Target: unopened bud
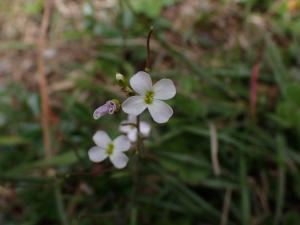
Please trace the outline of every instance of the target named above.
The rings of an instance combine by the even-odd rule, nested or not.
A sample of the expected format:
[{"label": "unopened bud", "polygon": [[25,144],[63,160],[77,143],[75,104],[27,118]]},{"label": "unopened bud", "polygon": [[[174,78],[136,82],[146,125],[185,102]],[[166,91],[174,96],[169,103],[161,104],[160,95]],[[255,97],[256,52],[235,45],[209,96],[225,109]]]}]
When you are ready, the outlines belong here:
[{"label": "unopened bud", "polygon": [[116,80],[119,82],[124,82],[125,78],[123,77],[125,76],[119,73],[117,73],[116,76]]},{"label": "unopened bud", "polygon": [[103,116],[107,114],[113,114],[120,109],[120,104],[118,100],[117,99],[113,99],[108,101],[103,105],[97,108],[94,113],[93,115],[94,119],[98,119]]}]

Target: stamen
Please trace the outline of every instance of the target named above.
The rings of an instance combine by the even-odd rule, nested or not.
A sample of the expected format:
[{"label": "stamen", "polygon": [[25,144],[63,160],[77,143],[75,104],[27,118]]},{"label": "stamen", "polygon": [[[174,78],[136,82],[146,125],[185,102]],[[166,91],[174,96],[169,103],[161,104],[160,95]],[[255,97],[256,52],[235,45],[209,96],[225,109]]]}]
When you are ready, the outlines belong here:
[{"label": "stamen", "polygon": [[112,154],[114,150],[114,144],[110,143],[111,144],[108,144],[106,151],[107,155],[112,155]]},{"label": "stamen", "polygon": [[154,97],[154,92],[152,91],[147,91],[145,95],[144,102],[147,104],[152,104]]}]

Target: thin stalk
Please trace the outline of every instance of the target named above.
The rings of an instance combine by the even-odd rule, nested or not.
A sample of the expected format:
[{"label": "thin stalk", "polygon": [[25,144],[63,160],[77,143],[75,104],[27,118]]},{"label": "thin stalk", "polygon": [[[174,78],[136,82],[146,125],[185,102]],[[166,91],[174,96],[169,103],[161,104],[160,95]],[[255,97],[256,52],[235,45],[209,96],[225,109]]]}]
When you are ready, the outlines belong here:
[{"label": "thin stalk", "polygon": [[[138,202],[139,184],[139,156],[138,154],[134,154],[133,157],[133,172],[132,170],[133,176],[133,184],[132,199],[132,203],[130,221],[130,225],[134,225],[138,224],[139,218],[139,206]],[[138,151],[138,148],[137,149]]]},{"label": "thin stalk", "polygon": [[137,116],[137,125],[136,123],[137,129],[137,145],[136,154],[138,154],[138,156],[141,152],[141,142],[140,127],[140,116]]},{"label": "thin stalk", "polygon": [[[43,56],[45,48],[47,47],[47,32],[49,28],[51,22],[51,18],[53,7],[53,0],[44,0],[44,10],[40,28],[39,36],[37,42],[37,58],[38,82],[39,90],[41,98],[41,106],[42,116],[41,118],[43,134],[43,140],[45,155],[46,160],[51,160],[54,154],[52,149],[51,142],[51,126],[50,121],[51,109],[48,92],[48,85],[46,75],[46,63]],[[63,200],[61,191],[59,183],[54,177],[56,173],[54,169],[50,168],[46,171],[48,176],[54,179],[53,181],[54,195],[60,221],[62,225],[69,225],[67,218],[64,208]]]},{"label": "thin stalk", "polygon": [[[122,46],[121,53],[123,57],[125,63],[126,60],[127,44],[127,42],[128,30],[126,26],[124,21],[125,19],[125,4],[123,0],[119,0],[120,14],[121,19],[122,23],[121,25],[122,31]],[[124,72],[124,64],[122,63],[120,64],[119,65],[121,70],[119,71]]]},{"label": "thin stalk", "polygon": [[38,82],[39,90],[41,98],[41,107],[42,115],[41,119],[43,134],[43,140],[45,155],[45,159],[51,159],[53,155],[51,146],[50,133],[50,114],[51,110],[49,101],[48,90],[48,86],[46,76],[45,62],[43,57],[44,49],[46,48],[47,38],[47,30],[50,24],[50,20],[52,9],[52,2],[48,0],[44,4],[44,11],[40,28],[39,36],[37,42],[37,56]]},{"label": "thin stalk", "polygon": [[[136,129],[137,127],[137,138],[136,149],[134,158],[133,171],[133,182],[134,186],[133,188],[132,199],[133,205],[131,210],[130,225],[134,225],[138,224],[139,220],[139,213],[140,211],[137,199],[140,188],[140,178],[139,180],[140,172],[139,163],[141,155],[142,149],[142,142],[140,128],[140,116],[137,116]],[[150,71],[150,41],[151,35],[153,31],[153,27],[151,27],[147,37],[147,56],[145,70],[146,72]]]},{"label": "thin stalk", "polygon": [[220,225],[226,225],[228,221],[228,217],[230,206],[232,194],[232,190],[231,189],[227,189],[225,195],[223,205],[222,215]]},{"label": "thin stalk", "polygon": [[148,72],[150,71],[150,41],[153,30],[153,25],[152,27],[151,25],[150,30],[147,37],[147,58],[146,62],[145,71]]}]

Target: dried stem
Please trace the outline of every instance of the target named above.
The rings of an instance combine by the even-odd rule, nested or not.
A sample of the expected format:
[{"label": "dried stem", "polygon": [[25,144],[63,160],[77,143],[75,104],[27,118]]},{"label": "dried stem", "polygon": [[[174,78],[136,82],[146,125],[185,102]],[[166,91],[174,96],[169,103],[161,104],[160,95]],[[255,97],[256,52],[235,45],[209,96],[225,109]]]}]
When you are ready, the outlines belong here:
[{"label": "dried stem", "polygon": [[[55,3],[51,0],[44,0],[44,9],[39,35],[37,42],[37,54],[38,76],[38,80],[39,90],[41,98],[41,102],[42,118],[41,118],[43,133],[43,140],[45,155],[45,159],[50,160],[53,156],[51,145],[50,128],[50,116],[51,110],[49,102],[48,89],[46,75],[45,63],[43,55],[46,46],[47,40],[47,32],[49,27],[52,9],[53,3]],[[55,198],[60,219],[61,219],[61,224],[65,225],[69,224],[64,210],[64,206],[61,192],[58,180],[54,178],[55,174],[55,170],[50,168],[47,172],[49,176],[53,177],[53,181]]]},{"label": "dried stem", "polygon": [[231,189],[227,189],[226,191],[224,200],[223,205],[222,215],[220,225],[226,225],[228,221],[228,215],[231,201],[232,191]]},{"label": "dried stem", "polygon": [[218,144],[217,131],[215,126],[212,122],[211,124],[209,124],[210,133],[211,149],[211,156],[213,168],[214,174],[218,176],[219,175],[221,174],[221,171],[218,158]]},{"label": "dried stem", "polygon": [[49,102],[47,82],[46,77],[45,64],[43,54],[46,45],[47,39],[47,30],[48,30],[51,13],[52,5],[52,1],[45,1],[44,6],[44,11],[41,25],[38,40],[37,56],[38,74],[38,80],[39,90],[41,97],[41,102],[42,118],[41,118],[43,133],[43,140],[45,155],[46,159],[51,159],[53,154],[51,149],[50,132],[49,117],[50,119],[50,107]]}]

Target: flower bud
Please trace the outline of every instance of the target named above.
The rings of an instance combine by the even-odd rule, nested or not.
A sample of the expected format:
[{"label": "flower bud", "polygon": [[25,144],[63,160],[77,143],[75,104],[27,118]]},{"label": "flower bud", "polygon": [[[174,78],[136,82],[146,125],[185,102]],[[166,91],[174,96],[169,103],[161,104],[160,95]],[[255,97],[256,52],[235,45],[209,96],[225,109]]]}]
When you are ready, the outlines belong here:
[{"label": "flower bud", "polygon": [[98,119],[103,116],[107,114],[113,114],[120,109],[120,104],[118,100],[117,99],[113,99],[108,101],[103,105],[99,107],[94,111],[93,116],[94,119]]},{"label": "flower bud", "polygon": [[116,80],[119,82],[124,82],[125,80],[124,74],[123,76],[121,73],[117,73],[116,76]]}]

